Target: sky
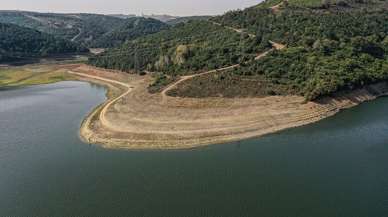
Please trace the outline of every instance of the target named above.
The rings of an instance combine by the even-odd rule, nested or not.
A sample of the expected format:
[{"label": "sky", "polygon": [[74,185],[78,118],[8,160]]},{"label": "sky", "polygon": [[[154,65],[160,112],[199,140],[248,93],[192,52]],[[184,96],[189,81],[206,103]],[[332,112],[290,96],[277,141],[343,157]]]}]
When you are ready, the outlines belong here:
[{"label": "sky", "polygon": [[243,8],[257,4],[263,0],[1,0],[0,10],[22,10],[44,12],[51,12],[72,13],[76,12],[89,13],[112,14],[134,14],[138,15],[145,14],[166,14],[179,16],[200,15],[214,15],[221,14],[229,10]]}]

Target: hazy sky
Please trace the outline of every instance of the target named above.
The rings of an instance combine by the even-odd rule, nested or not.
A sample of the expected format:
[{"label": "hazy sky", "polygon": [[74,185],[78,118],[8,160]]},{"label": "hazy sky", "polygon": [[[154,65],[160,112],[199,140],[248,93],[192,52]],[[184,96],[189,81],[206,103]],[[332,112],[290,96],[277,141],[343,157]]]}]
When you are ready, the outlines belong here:
[{"label": "hazy sky", "polygon": [[167,14],[184,16],[187,15],[209,15],[220,14],[229,10],[248,7],[263,1],[261,0],[1,0],[0,10],[24,10],[46,12],[79,12],[100,13],[104,14],[111,13],[136,14],[139,15],[143,13],[146,14]]}]

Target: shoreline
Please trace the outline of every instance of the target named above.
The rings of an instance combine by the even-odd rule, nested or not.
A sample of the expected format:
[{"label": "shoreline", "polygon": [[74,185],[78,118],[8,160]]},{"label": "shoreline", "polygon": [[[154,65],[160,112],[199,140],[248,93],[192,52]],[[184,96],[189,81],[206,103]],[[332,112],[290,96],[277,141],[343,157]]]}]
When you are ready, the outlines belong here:
[{"label": "shoreline", "polygon": [[[96,68],[82,64],[62,64],[54,66],[55,70],[67,74],[62,81],[73,80],[82,81],[104,86],[106,90],[106,101],[96,107],[85,116],[80,125],[79,136],[84,143],[96,144],[104,148],[115,149],[146,150],[169,150],[192,149],[255,138],[285,130],[314,123],[336,114],[341,111],[388,94],[388,82],[382,82],[351,91],[342,91],[331,97],[326,97],[314,102],[305,102],[303,97],[293,96],[271,96],[259,98],[235,98],[231,99],[219,98],[183,98],[167,96],[164,92],[151,94],[146,90],[152,79],[149,75],[143,76]],[[49,74],[50,70],[41,72]]]},{"label": "shoreline", "polygon": [[[388,93],[388,84],[383,82],[365,87],[357,90],[346,92],[341,92],[332,97],[325,97],[316,102],[303,103],[302,107],[310,107],[310,112],[298,117],[279,124],[275,119],[272,125],[260,125],[256,126],[254,122],[243,119],[242,123],[236,122],[236,125],[243,124],[255,126],[239,128],[234,131],[234,126],[219,127],[219,129],[202,129],[193,127],[193,129],[180,129],[179,125],[188,121],[184,119],[173,123],[177,125],[170,129],[162,127],[161,129],[149,129],[149,125],[163,125],[165,121],[168,124],[168,117],[157,117],[151,120],[147,119],[143,127],[135,128],[125,127],[128,122],[118,123],[121,121],[120,110],[127,105],[131,106],[131,98],[126,98],[122,95],[125,91],[114,85],[97,79],[83,77],[81,80],[98,84],[107,87],[107,91],[111,92],[104,103],[96,107],[91,113],[86,116],[82,122],[79,133],[83,141],[99,145],[104,148],[115,149],[144,150],[174,150],[193,149],[220,144],[239,141],[247,139],[256,138],[288,129],[311,124],[332,116],[343,110],[356,106],[364,102],[373,100]],[[100,117],[101,112],[108,103],[111,107],[106,109],[107,117],[106,123],[111,122],[108,126],[101,124]],[[173,104],[187,99],[168,97]],[[131,84],[135,91],[140,88],[144,88],[144,84],[136,84]],[[91,68],[97,71],[101,70],[104,74],[110,71],[95,68]],[[138,121],[142,117],[135,117],[130,120]],[[185,107],[184,103],[180,106],[183,110],[191,106]],[[146,75],[141,81],[150,79]],[[124,110],[123,116],[129,111]],[[207,99],[201,99],[197,101],[206,101]],[[128,101],[127,104],[119,101]],[[218,132],[225,130],[224,134]],[[122,99],[116,99],[120,95]],[[267,98],[278,98],[276,97],[264,97]]]},{"label": "shoreline", "polygon": [[[388,82],[383,82],[352,91],[342,91],[331,97],[326,97],[314,102],[305,102],[303,97],[293,96],[271,96],[259,98],[235,98],[231,99],[217,98],[204,98],[198,99],[173,97],[166,95],[164,91],[160,93],[151,94],[146,90],[152,79],[149,75],[143,76],[96,68],[82,64],[60,64],[53,67],[54,71],[67,74],[60,80],[54,80],[50,83],[69,80],[84,81],[106,87],[106,101],[93,109],[81,122],[79,133],[81,140],[90,144],[96,144],[105,148],[116,149],[147,150],[168,150],[191,149],[255,138],[292,128],[314,123],[336,114],[342,110],[347,109],[388,94]],[[44,73],[49,73],[43,64]],[[37,70],[27,66],[27,70]],[[42,69],[38,67],[38,71]]]}]

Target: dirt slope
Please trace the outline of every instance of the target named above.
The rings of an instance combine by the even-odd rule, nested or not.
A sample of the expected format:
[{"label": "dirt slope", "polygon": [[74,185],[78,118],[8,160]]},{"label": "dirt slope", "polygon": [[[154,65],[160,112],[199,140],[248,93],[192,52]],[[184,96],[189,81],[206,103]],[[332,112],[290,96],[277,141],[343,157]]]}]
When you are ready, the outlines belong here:
[{"label": "dirt slope", "polygon": [[[274,96],[259,98],[232,99],[220,98],[213,98],[197,99],[172,97],[160,94],[150,94],[147,90],[148,85],[152,82],[152,78],[148,76],[126,75],[120,75],[116,77],[124,80],[119,83],[105,79],[109,72],[104,71],[84,66],[72,71],[83,74],[77,74],[97,82],[103,82],[110,88],[116,88],[116,94],[108,102],[97,109],[85,120],[81,130],[81,136],[90,143],[97,143],[108,148],[141,149],[185,149],[255,137],[285,129],[312,123],[334,114],[341,109],[350,107],[365,101],[374,99],[377,95],[384,94],[386,90],[386,84],[377,85],[350,93],[340,95],[335,98],[326,98],[318,102],[311,102],[305,103],[303,97],[295,96]],[[87,76],[91,71],[95,77]],[[123,87],[122,82],[127,87],[133,87],[133,89]]]}]

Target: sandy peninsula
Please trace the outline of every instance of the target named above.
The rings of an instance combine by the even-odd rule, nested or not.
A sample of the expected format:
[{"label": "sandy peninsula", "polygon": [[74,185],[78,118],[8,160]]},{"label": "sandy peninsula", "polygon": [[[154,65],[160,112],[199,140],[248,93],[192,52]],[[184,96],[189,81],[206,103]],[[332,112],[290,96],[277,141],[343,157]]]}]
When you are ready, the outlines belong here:
[{"label": "sandy peninsula", "polygon": [[99,69],[84,65],[73,68],[68,72],[80,79],[104,85],[109,89],[108,100],[93,111],[84,121],[80,130],[80,134],[84,141],[101,145],[106,148],[135,149],[187,149],[257,137],[289,128],[310,124],[335,114],[342,109],[349,108],[387,93],[388,86],[385,82],[347,93],[340,93],[333,97],[329,97],[313,102],[305,102],[305,98],[298,96],[272,96],[257,98],[205,98],[201,99],[172,97],[165,94],[179,83],[185,82],[188,78],[182,78],[160,93],[150,94],[146,88],[154,79],[148,75],[142,76]]}]

